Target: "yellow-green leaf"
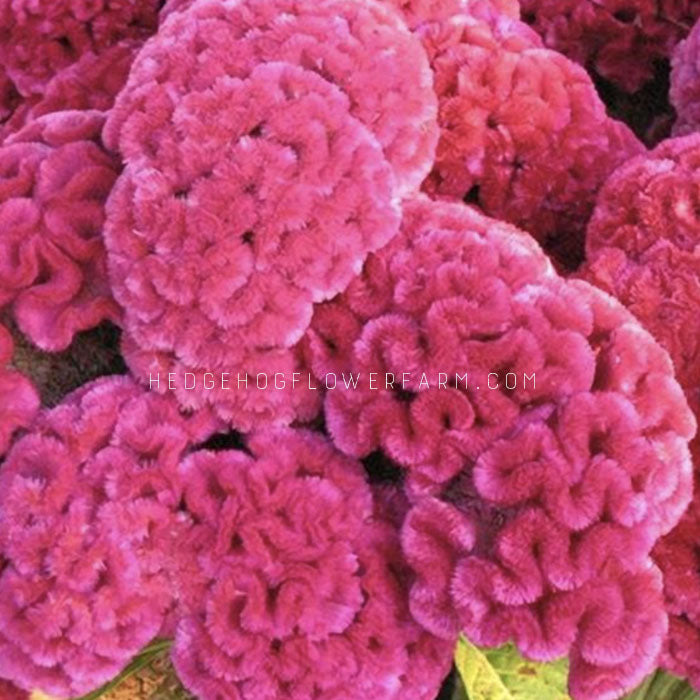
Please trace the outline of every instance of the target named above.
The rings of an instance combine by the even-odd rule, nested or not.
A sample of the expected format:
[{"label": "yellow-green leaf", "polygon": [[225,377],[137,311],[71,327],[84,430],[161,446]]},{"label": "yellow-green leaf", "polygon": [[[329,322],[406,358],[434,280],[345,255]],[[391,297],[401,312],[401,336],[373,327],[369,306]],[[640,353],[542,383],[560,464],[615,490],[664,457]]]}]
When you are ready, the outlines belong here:
[{"label": "yellow-green leaf", "polygon": [[700,696],[691,688],[687,682],[662,671],[657,671],[646,678],[644,682],[635,690],[625,697],[626,700],[700,700]]},{"label": "yellow-green leaf", "polygon": [[570,700],[567,689],[568,662],[564,660],[548,663],[535,663],[522,658],[512,644],[497,649],[481,650],[462,638],[458,642],[455,659],[458,671],[463,681],[470,700],[548,700]]}]

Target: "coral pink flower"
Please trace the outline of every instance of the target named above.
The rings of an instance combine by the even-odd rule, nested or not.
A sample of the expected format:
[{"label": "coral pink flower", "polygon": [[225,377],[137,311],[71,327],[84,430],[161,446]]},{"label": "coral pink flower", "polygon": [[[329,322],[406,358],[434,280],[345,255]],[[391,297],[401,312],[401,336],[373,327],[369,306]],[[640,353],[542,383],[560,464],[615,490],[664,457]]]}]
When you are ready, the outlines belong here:
[{"label": "coral pink flower", "polygon": [[347,93],[351,114],[373,132],[394,170],[401,192],[416,189],[431,168],[438,135],[436,119],[437,107],[430,68],[419,40],[412,36],[395,11],[372,0],[251,0],[241,3],[234,0],[206,0],[169,16],[156,37],[148,42],[136,60],[126,90],[121,94],[104,132],[108,145],[119,148],[128,159],[147,152],[161,162],[166,159],[173,140],[171,123],[181,98],[191,92],[200,92],[223,77],[246,78],[260,62],[285,61],[315,72]]},{"label": "coral pink flower", "polygon": [[433,700],[449,667],[454,640],[442,641],[421,630],[408,613],[405,587],[409,574],[401,558],[396,529],[373,510],[372,496],[360,465],[336,452],[322,436],[308,432],[283,430],[256,434],[249,442],[250,455],[237,451],[196,452],[182,463],[186,508],[198,523],[196,538],[200,545],[197,556],[203,588],[197,608],[177,628],[173,659],[180,678],[201,700],[213,700],[223,697],[245,700],[308,699],[403,698]]},{"label": "coral pink flower", "polygon": [[674,107],[677,115],[677,120],[674,126],[674,134],[680,136],[700,130],[700,23],[696,23],[686,40],[680,43],[673,52],[670,92],[670,100]]},{"label": "coral pink flower", "polygon": [[590,68],[627,91],[634,92],[653,76],[654,68],[659,61],[670,56],[674,47],[687,33],[700,13],[700,2],[695,0],[570,0],[521,0],[523,18],[541,34],[547,46],[563,53],[580,64]]},{"label": "coral pink flower", "polygon": [[9,447],[12,436],[17,430],[27,427],[31,422],[39,407],[39,398],[36,390],[30,381],[20,373],[6,366],[12,361],[13,347],[12,337],[6,329],[0,325],[0,395],[3,399],[0,403],[0,458]]},{"label": "coral pink flower", "polygon": [[[132,159],[109,198],[105,235],[114,294],[124,309],[127,335],[126,356],[134,372],[144,379],[165,369],[182,377],[185,372],[197,373],[197,389],[177,394],[184,404],[195,407],[212,400],[224,418],[245,431],[259,418],[289,423],[294,417],[312,417],[316,410],[315,393],[291,384],[298,364],[293,347],[309,324],[314,303],[332,297],[348,285],[369,252],[380,247],[397,232],[399,216],[392,173],[372,135],[348,112],[349,102],[342,92],[315,73],[283,62],[258,65],[246,79],[221,77],[201,91],[188,94],[173,112],[169,136],[158,141],[169,157],[160,161]],[[238,390],[237,379],[244,374],[269,376],[270,385],[278,372],[287,378],[287,392],[251,388]],[[233,389],[212,392],[202,390],[203,374],[213,372],[219,385],[221,374],[231,372]]]},{"label": "coral pink flower", "polygon": [[139,649],[159,632],[174,595],[169,578],[171,556],[190,524],[186,515],[177,511],[180,498],[177,465],[190,447],[208,436],[217,425],[204,412],[191,418],[181,416],[172,401],[145,392],[128,378],[103,378],[75,392],[56,408],[40,415],[27,435],[15,442],[0,471],[0,579],[0,675],[27,689],[37,688],[62,698],[81,695],[113,677]]},{"label": "coral pink flower", "polygon": [[578,698],[610,698],[641,679],[654,665],[666,630],[659,575],[647,558],[654,542],[677,523],[690,498],[692,465],[687,445],[696,425],[674,376],[668,356],[617,302],[586,284],[559,279],[542,253],[525,234],[462,206],[419,199],[406,204],[400,237],[367,261],[363,274],[339,299],[319,308],[303,345],[316,374],[343,372],[358,377],[356,390],[341,383],[325,397],[326,424],[338,448],[359,458],[377,451],[407,470],[407,490],[413,505],[403,528],[403,546],[418,577],[411,590],[411,611],[430,631],[450,637],[459,625],[475,643],[498,645],[512,637],[524,653],[537,660],[571,654],[571,688]]},{"label": "coral pink flower", "polygon": [[98,54],[125,38],[144,38],[154,32],[157,25],[158,0],[140,0],[134,3],[121,0],[74,0],[57,2],[53,0],[0,0],[0,63],[23,96],[41,95],[46,85],[57,72],[74,63],[87,53]]},{"label": "coral pink flower", "polygon": [[572,265],[580,259],[584,228],[591,211],[597,191],[611,171],[622,162],[644,149],[626,126],[609,118],[586,71],[560,54],[540,48],[539,41],[525,24],[505,18],[494,24],[463,15],[447,23],[428,24],[420,29],[435,75],[441,133],[434,170],[426,185],[427,192],[457,198],[479,205],[489,215],[509,221],[528,230],[557,257]]},{"label": "coral pink flower", "polygon": [[76,332],[93,327],[105,319],[117,320],[119,313],[107,284],[105,255],[101,236],[104,217],[104,202],[117,176],[118,162],[100,146],[99,132],[103,122],[103,113],[92,111],[67,111],[47,115],[34,121],[19,132],[6,139],[0,150],[0,305],[12,304],[16,320],[22,331],[43,350],[58,350],[67,347]]}]

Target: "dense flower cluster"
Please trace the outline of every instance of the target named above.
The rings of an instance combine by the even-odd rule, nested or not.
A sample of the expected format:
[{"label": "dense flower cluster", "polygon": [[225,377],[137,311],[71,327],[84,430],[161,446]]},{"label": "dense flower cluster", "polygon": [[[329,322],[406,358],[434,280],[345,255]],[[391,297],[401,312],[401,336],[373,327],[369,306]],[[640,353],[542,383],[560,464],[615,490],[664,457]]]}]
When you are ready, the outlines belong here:
[{"label": "dense flower cluster", "polygon": [[176,469],[184,453],[216,429],[216,422],[204,412],[188,419],[180,415],[171,400],[147,393],[128,378],[104,378],[72,394],[56,408],[38,416],[30,432],[13,444],[0,471],[0,624],[0,674],[29,690],[37,687],[62,698],[81,695],[111,678],[162,629],[175,589],[169,579],[171,552],[176,548],[179,531],[188,525],[186,517],[178,517],[179,492]]},{"label": "dense flower cluster", "polygon": [[426,191],[478,204],[488,214],[523,227],[565,263],[574,264],[579,260],[585,223],[591,211],[597,191],[615,166],[644,150],[627,126],[609,118],[589,76],[582,68],[561,55],[541,48],[538,37],[523,23],[501,16],[496,23],[462,14],[445,23],[427,24],[419,29],[434,69],[441,131],[433,173],[426,184]]},{"label": "dense flower cluster", "polygon": [[196,452],[181,465],[186,479],[184,502],[198,523],[193,538],[200,548],[197,558],[205,591],[196,610],[179,624],[175,640],[174,663],[186,686],[204,700],[227,697],[243,700],[309,699],[402,698],[433,700],[450,663],[454,640],[442,641],[430,635],[411,620],[406,603],[407,572],[401,560],[395,527],[375,514],[371,493],[360,464],[340,455],[325,439],[313,433],[285,430],[259,433],[250,440],[250,455],[238,451]]},{"label": "dense flower cluster", "polygon": [[0,306],[12,304],[16,320],[23,332],[43,349],[55,350],[67,347],[76,332],[92,327],[105,318],[117,319],[119,313],[107,284],[104,248],[101,236],[104,217],[104,202],[116,178],[118,166],[114,158],[101,147],[99,133],[104,121],[103,113],[95,111],[64,111],[50,114],[32,121],[20,131],[8,137],[0,148]]},{"label": "dense flower cluster", "polygon": [[[318,374],[341,370],[365,377],[373,372],[383,379],[379,387],[338,388],[325,397],[326,424],[336,444],[350,455],[365,456],[378,450],[408,471],[408,492],[413,504],[402,532],[404,550],[418,577],[411,591],[411,612],[429,630],[449,637],[460,627],[477,643],[498,645],[513,637],[523,652],[541,660],[571,654],[570,683],[577,697],[608,698],[641,679],[653,667],[666,631],[660,576],[647,557],[655,541],[674,526],[690,500],[692,467],[686,443],[696,428],[666,355],[619,304],[586,284],[558,279],[544,255],[522,233],[456,204],[434,203],[421,199],[405,204],[401,237],[369,259],[364,272],[340,299],[319,309],[306,342],[311,365]],[[400,384],[403,371],[416,378],[410,387]],[[507,386],[507,375],[517,376],[517,385]]]},{"label": "dense flower cluster", "polygon": [[39,398],[35,389],[29,380],[20,373],[7,366],[12,362],[13,350],[13,343],[11,334],[0,324],[0,395],[2,399],[0,403],[0,458],[4,454],[10,444],[11,438],[17,430],[27,427],[31,422],[39,406]]},{"label": "dense flower cluster", "polygon": [[700,3],[696,0],[624,0],[521,0],[522,15],[542,36],[546,44],[630,92],[634,92],[653,76],[654,70],[659,61],[670,57],[674,47],[688,32],[700,14]]},{"label": "dense flower cluster", "polygon": [[675,135],[679,136],[696,132],[700,126],[700,23],[697,23],[685,41],[681,42],[673,53],[670,92],[670,99],[676,111],[677,119],[673,129]]}]

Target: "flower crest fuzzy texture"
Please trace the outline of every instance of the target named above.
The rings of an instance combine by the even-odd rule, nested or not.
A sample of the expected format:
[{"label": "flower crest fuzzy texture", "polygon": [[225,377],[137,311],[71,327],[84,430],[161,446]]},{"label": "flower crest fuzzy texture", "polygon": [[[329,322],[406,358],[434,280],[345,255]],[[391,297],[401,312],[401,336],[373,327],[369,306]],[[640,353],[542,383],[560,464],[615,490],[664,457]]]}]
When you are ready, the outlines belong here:
[{"label": "flower crest fuzzy texture", "polygon": [[0,676],[28,690],[40,689],[56,697],[73,697],[89,691],[115,676],[144,645],[159,633],[174,602],[169,562],[190,522],[177,511],[180,495],[176,467],[189,448],[209,435],[217,423],[203,413],[188,419],[180,415],[172,400],[147,393],[128,377],[103,378],[78,390],[57,407],[38,416],[29,433],[15,442],[0,471],[0,664]]},{"label": "flower crest fuzzy texture", "polygon": [[190,91],[200,92],[223,77],[246,78],[260,62],[283,61],[314,71],[348,95],[351,114],[373,132],[395,173],[400,192],[415,190],[431,168],[438,136],[436,98],[432,84],[432,74],[419,40],[410,33],[400,16],[388,6],[369,0],[247,0],[244,4],[233,0],[203,0],[169,16],[155,38],[148,42],[136,60],[125,91],[120,95],[105,132],[108,145],[120,148],[127,159],[150,151],[162,162],[172,142],[170,120],[179,100]]},{"label": "flower crest fuzzy texture", "polygon": [[520,14],[518,0],[382,0],[400,11],[409,27],[418,31],[424,23],[440,21],[447,22],[457,15],[464,14],[475,16],[485,16],[494,17],[498,15],[517,20]]},{"label": "flower crest fuzzy texture", "polygon": [[672,68],[670,82],[669,98],[676,112],[677,118],[673,128],[674,135],[679,136],[686,135],[700,130],[700,23],[696,23],[687,38],[676,47],[672,57]]},{"label": "flower crest fuzzy texture", "polygon": [[[329,372],[380,376],[378,387],[359,380],[357,390],[341,386],[325,395],[325,421],[337,447],[360,458],[378,452],[405,471],[412,506],[402,530],[403,548],[417,577],[410,594],[412,614],[432,632],[450,637],[459,626],[476,644],[499,645],[512,638],[528,657],[543,660],[571,654],[570,688],[577,698],[615,698],[654,668],[666,629],[660,576],[647,557],[655,541],[675,525],[690,500],[692,467],[687,444],[696,427],[666,354],[619,303],[585,283],[561,280],[537,246],[523,233],[459,205],[420,199],[406,205],[400,238],[367,260],[363,274],[340,298],[318,308],[304,344],[311,365],[320,376]],[[509,372],[517,376],[517,386],[508,388],[504,379]],[[408,387],[400,384],[403,372],[411,374]]]},{"label": "flower crest fuzzy texture", "polygon": [[104,247],[101,236],[104,219],[104,203],[116,179],[119,166],[114,156],[102,149],[99,135],[104,121],[103,113],[95,111],[64,111],[40,117],[15,134],[7,138],[0,148],[0,306],[11,304],[18,326],[36,345],[46,350],[59,350],[68,347],[75,333],[94,327],[105,319],[118,320],[119,312],[108,285]]},{"label": "flower crest fuzzy texture", "polygon": [[521,0],[522,16],[543,38],[547,46],[561,52],[581,65],[591,69],[627,92],[634,92],[653,77],[656,65],[671,56],[673,49],[686,35],[700,14],[700,3],[696,0],[569,0]]},{"label": "flower crest fuzzy texture", "polygon": [[37,391],[29,379],[9,366],[12,360],[13,352],[13,342],[11,334],[0,324],[0,395],[3,399],[0,403],[0,458],[6,452],[16,431],[27,427],[33,419],[39,407],[40,402]]},{"label": "flower crest fuzzy texture", "polygon": [[97,55],[122,40],[144,38],[157,29],[158,0],[140,0],[136,2],[116,0],[3,0],[0,4],[0,63],[20,94],[26,97],[42,94],[46,85],[56,73],[79,60],[84,55],[90,53]]},{"label": "flower crest fuzzy texture", "polygon": [[435,88],[439,101],[439,121],[441,132],[434,169],[423,188],[432,195],[444,195],[480,206],[487,215],[504,220],[526,229],[556,257],[572,267],[581,259],[585,224],[593,207],[596,193],[609,174],[625,160],[643,151],[642,146],[627,126],[608,117],[605,108],[585,70],[562,55],[542,48],[538,37],[523,23],[500,15],[491,21],[461,14],[450,21],[428,24],[419,29],[435,75]]},{"label": "flower crest fuzzy texture", "polygon": [[417,700],[433,700],[450,665],[453,642],[437,639],[420,628],[411,618],[406,605],[405,571],[395,527],[377,513],[360,464],[338,453],[321,435],[288,429],[258,433],[249,442],[250,455],[240,451],[196,452],[183,462],[186,508],[199,524],[193,531],[203,592],[198,606],[177,628],[173,656],[175,667],[186,686],[204,700],[225,697],[238,700],[314,699],[399,698],[408,693]]},{"label": "flower crest fuzzy texture", "polygon": [[[105,234],[113,292],[124,309],[125,355],[132,369],[145,380],[164,368],[182,377],[186,371],[195,374],[231,372],[234,385],[240,375],[284,375],[290,383],[299,363],[293,347],[310,323],[313,305],[345,289],[369,253],[385,244],[398,230],[399,214],[393,174],[372,134],[350,114],[347,96],[314,72],[286,63],[259,64],[246,78],[219,77],[203,90],[190,92],[174,110],[167,136],[161,131],[162,160],[132,157],[109,198]],[[252,386],[238,390],[204,391],[199,380],[199,391],[184,390],[177,395],[185,405],[196,407],[209,400],[235,428],[247,430],[259,419],[290,423],[295,417],[313,417],[318,399],[300,385],[281,391],[264,391]]]}]

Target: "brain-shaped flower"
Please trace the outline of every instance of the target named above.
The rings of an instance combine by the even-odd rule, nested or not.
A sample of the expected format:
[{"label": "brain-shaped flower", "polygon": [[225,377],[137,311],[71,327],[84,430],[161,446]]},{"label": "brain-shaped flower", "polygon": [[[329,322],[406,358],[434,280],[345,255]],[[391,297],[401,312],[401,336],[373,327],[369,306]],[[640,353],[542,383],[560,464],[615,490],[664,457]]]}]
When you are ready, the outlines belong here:
[{"label": "brain-shaped flower", "polygon": [[[690,499],[692,469],[687,443],[696,429],[667,355],[618,303],[589,285],[559,279],[539,249],[523,233],[457,205],[417,200],[406,205],[401,237],[366,262],[364,273],[340,298],[318,309],[304,345],[317,376],[338,376],[337,386],[325,396],[325,421],[337,447],[356,458],[378,452],[407,470],[407,489],[413,505],[403,529],[404,550],[418,577],[411,591],[412,614],[432,631],[450,636],[458,625],[476,642],[497,646],[512,637],[527,655],[544,660],[570,652],[572,660],[571,687],[578,697],[607,698],[640,680],[653,666],[666,630],[659,575],[647,558],[656,539],[674,526]],[[357,389],[345,380],[353,375]]]},{"label": "brain-shaped flower", "polygon": [[11,438],[16,431],[29,425],[39,406],[39,399],[36,391],[31,382],[20,373],[8,367],[13,355],[13,343],[11,334],[0,324],[0,395],[2,399],[0,406],[0,458],[10,445]]},{"label": "brain-shaped flower", "polygon": [[670,99],[675,109],[678,119],[674,125],[674,135],[683,135],[698,131],[700,127],[700,22],[694,26],[687,39],[678,45],[673,53],[670,92]]},{"label": "brain-shaped flower", "polygon": [[524,24],[504,17],[493,25],[462,15],[449,23],[428,24],[418,31],[426,45],[435,74],[435,87],[439,100],[439,120],[441,131],[434,170],[425,186],[428,192],[458,198],[481,206],[486,213],[525,228],[557,256],[572,265],[577,262],[583,244],[583,231],[599,188],[614,167],[643,149],[627,126],[609,118],[586,71],[557,52],[541,49],[534,33]]},{"label": "brain-shaped flower", "polygon": [[425,22],[448,21],[458,14],[466,14],[483,17],[490,17],[503,16],[518,20],[520,12],[518,0],[382,0],[396,7],[402,14],[408,25],[413,29],[419,29]]},{"label": "brain-shaped flower", "polygon": [[563,53],[580,64],[590,68],[627,91],[634,92],[652,77],[657,62],[670,56],[674,47],[687,33],[700,13],[700,3],[695,0],[570,0],[521,0],[522,15],[542,36],[547,46]]},{"label": "brain-shaped flower", "polygon": [[0,64],[23,96],[41,95],[46,85],[57,72],[74,63],[87,53],[98,54],[125,38],[143,38],[154,32],[157,25],[158,0],[140,0],[136,2],[120,0],[24,0],[1,0],[0,5]]},{"label": "brain-shaped flower", "polygon": [[57,350],[68,346],[76,332],[95,326],[103,319],[118,319],[118,307],[112,299],[107,280],[105,254],[101,236],[104,219],[104,203],[117,176],[118,162],[100,146],[99,133],[103,123],[103,113],[92,111],[68,111],[45,115],[7,139],[0,148],[0,305],[12,304],[16,320],[21,329],[31,340],[44,349]]},{"label": "brain-shaped flower", "polygon": [[[348,101],[342,92],[315,73],[286,63],[267,63],[255,68],[246,79],[221,76],[203,90],[186,96],[172,114],[169,137],[159,142],[171,155],[155,164],[146,159],[131,160],[109,199],[105,234],[114,294],[125,310],[125,327],[137,352],[126,351],[133,369],[147,380],[153,372],[216,372],[217,385],[221,373],[231,371],[236,385],[237,375],[281,372],[289,381],[296,362],[292,348],[309,324],[314,303],[331,297],[347,286],[370,251],[377,249],[396,233],[399,219],[392,174],[373,135],[348,112]],[[286,423],[292,418],[282,413],[313,414],[314,396],[298,387],[290,392],[233,389],[208,395],[235,427],[247,429],[261,410]],[[186,391],[180,400],[198,406],[204,400],[197,391]]]},{"label": "brain-shaped flower", "polygon": [[197,452],[183,462],[184,503],[198,524],[193,538],[199,545],[197,557],[203,588],[197,608],[178,625],[173,660],[183,682],[203,700],[234,698],[238,700],[275,700],[281,697],[297,699],[411,698],[433,700],[450,663],[452,643],[438,640],[420,629],[410,618],[406,604],[405,565],[401,560],[396,528],[375,515],[370,488],[365,482],[361,465],[339,454],[318,434],[285,430],[259,434],[250,440],[251,454],[233,451]]},{"label": "brain-shaped flower", "polygon": [[193,444],[207,437],[216,425],[206,413],[189,418],[181,416],[171,400],[147,393],[127,377],[102,379],[69,396],[60,406],[37,417],[30,433],[19,439],[8,453],[0,475],[0,667],[0,675],[27,689],[41,689],[55,697],[79,696],[113,677],[142,646],[159,633],[177,588],[170,583],[170,558],[189,523],[185,514],[178,514],[179,493],[176,465]]},{"label": "brain-shaped flower", "polygon": [[182,95],[203,90],[221,77],[245,78],[262,61],[285,61],[315,72],[347,93],[351,114],[373,132],[393,168],[401,191],[417,188],[432,165],[438,133],[436,121],[436,98],[432,88],[432,75],[420,41],[411,34],[394,10],[371,0],[249,0],[243,4],[234,0],[208,0],[171,14],[155,38],[148,42],[136,60],[126,90],[121,94],[105,131],[108,144],[119,147],[128,158],[146,151],[165,158],[171,139],[170,121]]}]

